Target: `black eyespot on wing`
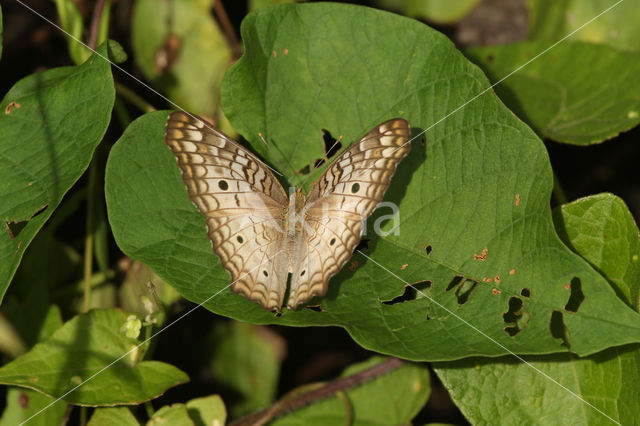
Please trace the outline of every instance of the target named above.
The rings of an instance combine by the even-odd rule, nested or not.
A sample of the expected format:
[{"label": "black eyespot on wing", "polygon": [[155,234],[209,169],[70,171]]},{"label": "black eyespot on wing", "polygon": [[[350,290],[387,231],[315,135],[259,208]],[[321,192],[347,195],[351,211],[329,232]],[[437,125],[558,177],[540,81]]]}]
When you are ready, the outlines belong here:
[{"label": "black eyespot on wing", "polygon": [[300,275],[300,276],[304,276],[304,275],[306,272],[306,270],[303,270]]},{"label": "black eyespot on wing", "polygon": [[267,271],[265,270],[263,270],[263,273],[265,277],[268,277],[269,276]]},{"label": "black eyespot on wing", "polygon": [[353,184],[351,188],[351,192],[355,194],[356,193],[359,191],[360,187],[359,182],[358,184],[357,182]]},{"label": "black eyespot on wing", "polygon": [[218,183],[219,188],[224,191],[226,191],[229,187],[228,183],[224,180],[220,180]]},{"label": "black eyespot on wing", "polygon": [[335,244],[336,240],[337,239],[333,238],[330,240],[330,246],[333,246]]},{"label": "black eyespot on wing", "polygon": [[237,235],[237,242],[241,244],[242,244],[244,240],[243,241],[243,237],[239,235],[238,237]]}]

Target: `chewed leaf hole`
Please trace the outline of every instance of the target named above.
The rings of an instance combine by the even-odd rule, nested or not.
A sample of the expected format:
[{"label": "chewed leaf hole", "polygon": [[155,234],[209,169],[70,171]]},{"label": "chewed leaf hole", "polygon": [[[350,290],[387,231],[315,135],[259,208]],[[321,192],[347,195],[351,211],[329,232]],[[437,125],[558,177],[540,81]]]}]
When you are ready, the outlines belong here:
[{"label": "chewed leaf hole", "polygon": [[17,222],[6,222],[7,230],[11,239],[13,239],[17,237],[22,231],[25,227],[27,225],[28,221],[21,221]]},{"label": "chewed leaf hole", "polygon": [[369,243],[370,239],[366,238],[362,238],[354,250],[354,252],[356,252],[362,250],[367,250],[369,247]]},{"label": "chewed leaf hole", "polygon": [[563,341],[562,345],[570,349],[570,344],[568,330],[564,323],[563,314],[561,311],[556,310],[552,311],[549,326],[550,332],[552,337]]},{"label": "chewed leaf hole", "polygon": [[394,299],[388,301],[384,301],[381,303],[388,305],[393,305],[397,303],[401,303],[407,301],[414,300],[426,297],[426,292],[431,286],[431,281],[421,281],[405,286],[403,294],[394,298]]},{"label": "chewed leaf hole", "polygon": [[457,299],[457,303],[461,305],[467,302],[478,284],[479,282],[467,279],[461,283],[455,291],[454,295],[455,294]]},{"label": "chewed leaf hole", "polygon": [[425,250],[426,254],[429,255],[431,254],[432,250],[432,246],[430,245],[426,245]]},{"label": "chewed leaf hole", "polygon": [[526,327],[531,317],[531,313],[523,310],[524,305],[523,300],[514,296],[509,298],[508,312],[503,313],[503,320],[506,325],[504,330],[510,337],[514,337]]},{"label": "chewed leaf hole", "polygon": [[304,307],[313,311],[319,312],[323,312],[324,311],[321,305],[312,305],[310,306],[308,305]]},{"label": "chewed leaf hole", "polygon": [[585,298],[584,294],[581,287],[581,281],[578,277],[574,277],[571,281],[570,286],[570,290],[571,292],[568,300],[564,308],[567,311],[576,313],[581,305]]},{"label": "chewed leaf hole", "polygon": [[323,129],[323,140],[325,156],[324,158],[314,160],[314,168],[318,168],[325,163],[325,159],[329,159],[333,157],[342,147],[341,141],[342,137],[337,138],[339,139],[334,138],[328,130]]},{"label": "chewed leaf hole", "polygon": [[529,298],[531,294],[530,289],[526,288],[522,288],[520,293],[522,297]]},{"label": "chewed leaf hole", "polygon": [[445,291],[449,291],[457,286],[461,283],[464,278],[463,276],[454,276],[453,278],[447,286]]}]

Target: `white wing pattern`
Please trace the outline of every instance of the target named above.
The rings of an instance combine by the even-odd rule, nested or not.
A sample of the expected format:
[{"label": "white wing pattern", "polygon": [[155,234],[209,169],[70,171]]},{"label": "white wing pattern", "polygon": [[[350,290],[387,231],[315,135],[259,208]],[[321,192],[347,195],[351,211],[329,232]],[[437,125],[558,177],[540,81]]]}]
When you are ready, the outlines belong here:
[{"label": "white wing pattern", "polygon": [[282,306],[287,284],[288,274],[292,274],[290,293],[287,306],[293,309],[312,298],[326,294],[329,279],[338,272],[350,257],[361,236],[364,221],[373,211],[384,195],[398,164],[409,152],[410,127],[405,119],[393,119],[380,124],[347,149],[333,161],[305,197],[298,188],[289,201],[283,188],[265,164],[254,155],[198,117],[181,112],[172,112],[167,120],[165,141],[176,157],[190,199],[207,218],[208,235],[223,267],[231,274],[231,289],[271,310],[279,310]]}]

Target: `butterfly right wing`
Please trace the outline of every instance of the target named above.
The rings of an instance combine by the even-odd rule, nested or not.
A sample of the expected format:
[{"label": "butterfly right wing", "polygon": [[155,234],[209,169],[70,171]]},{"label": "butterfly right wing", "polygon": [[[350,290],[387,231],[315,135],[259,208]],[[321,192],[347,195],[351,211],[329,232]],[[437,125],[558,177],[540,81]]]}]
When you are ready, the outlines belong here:
[{"label": "butterfly right wing", "polygon": [[175,156],[190,199],[206,218],[209,237],[222,265],[232,276],[231,290],[259,303],[268,310],[280,309],[285,293],[288,274],[288,259],[285,250],[284,220],[288,203],[285,191],[270,170],[253,154],[200,118],[177,111],[170,114],[166,124],[165,141]]}]

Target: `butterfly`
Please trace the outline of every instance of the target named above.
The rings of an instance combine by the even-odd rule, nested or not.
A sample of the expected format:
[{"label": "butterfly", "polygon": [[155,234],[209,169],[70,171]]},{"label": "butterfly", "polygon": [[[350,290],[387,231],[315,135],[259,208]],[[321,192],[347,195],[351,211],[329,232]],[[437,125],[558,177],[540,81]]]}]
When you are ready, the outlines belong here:
[{"label": "butterfly", "polygon": [[269,168],[255,155],[197,116],[177,111],[170,114],[165,128],[165,142],[174,154],[190,199],[206,218],[207,230],[215,253],[231,276],[231,290],[259,303],[266,309],[279,311],[283,304],[289,273],[291,277],[287,308],[294,309],[315,296],[323,296],[327,291],[329,279],[339,271],[352,255],[364,230],[364,222],[382,200],[399,163],[410,151],[410,127],[406,120],[399,118],[386,121],[376,126],[358,141],[352,144],[331,162],[306,195],[297,187],[289,196]]}]

